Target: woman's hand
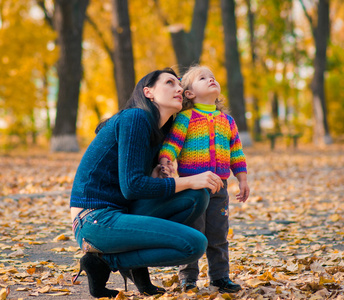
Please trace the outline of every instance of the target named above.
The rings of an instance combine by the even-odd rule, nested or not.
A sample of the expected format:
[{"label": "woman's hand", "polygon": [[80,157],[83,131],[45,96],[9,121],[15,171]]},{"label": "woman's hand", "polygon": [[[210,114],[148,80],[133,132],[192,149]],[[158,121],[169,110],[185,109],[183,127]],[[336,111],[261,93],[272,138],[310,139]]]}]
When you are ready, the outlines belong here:
[{"label": "woman's hand", "polygon": [[153,170],[151,174],[151,177],[154,178],[158,178],[161,170],[161,166],[159,163]]},{"label": "woman's hand", "polygon": [[223,182],[219,176],[214,173],[210,171],[206,171],[208,172],[201,173],[201,174],[184,177],[175,178],[176,186],[176,192],[179,192],[186,189],[195,189],[195,190],[199,189],[206,188],[210,189],[213,194],[217,192],[222,188],[224,187]]}]

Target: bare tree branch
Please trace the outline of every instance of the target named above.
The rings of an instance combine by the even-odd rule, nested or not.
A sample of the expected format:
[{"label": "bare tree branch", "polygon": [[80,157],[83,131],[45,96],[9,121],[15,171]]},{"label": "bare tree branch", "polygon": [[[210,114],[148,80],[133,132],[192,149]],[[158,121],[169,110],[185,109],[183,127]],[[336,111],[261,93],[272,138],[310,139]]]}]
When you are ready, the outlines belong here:
[{"label": "bare tree branch", "polygon": [[37,5],[40,6],[44,13],[46,22],[48,23],[51,28],[55,30],[53,21],[53,17],[49,14],[48,10],[46,9],[45,2],[44,0],[37,0]]},{"label": "bare tree branch", "polygon": [[308,12],[304,2],[303,0],[299,0],[302,7],[304,11],[305,15],[309,22],[311,27],[312,33],[315,40],[316,34],[316,28],[313,23],[313,19],[312,18]]},{"label": "bare tree branch", "polygon": [[189,32],[185,32],[183,24],[170,24],[161,9],[160,5],[159,0],[154,0],[157,12],[158,15],[164,25],[167,26],[171,36],[173,47],[177,60],[179,68],[179,71],[181,75],[186,71],[188,67],[195,63],[199,63],[200,58],[202,51],[202,46],[204,38],[204,32],[207,20],[208,9],[209,5],[209,0],[196,0],[194,6],[191,28]]},{"label": "bare tree branch", "polygon": [[164,14],[161,9],[159,0],[154,0],[154,2],[157,12],[158,16],[164,25],[165,26],[170,26],[170,24],[167,19],[167,18]]},{"label": "bare tree branch", "polygon": [[87,13],[85,17],[85,18],[88,23],[90,24],[93,29],[97,34],[101,41],[105,50],[109,56],[112,62],[114,62],[113,51],[110,47],[108,43],[106,41],[104,36],[101,31],[97,25]]}]

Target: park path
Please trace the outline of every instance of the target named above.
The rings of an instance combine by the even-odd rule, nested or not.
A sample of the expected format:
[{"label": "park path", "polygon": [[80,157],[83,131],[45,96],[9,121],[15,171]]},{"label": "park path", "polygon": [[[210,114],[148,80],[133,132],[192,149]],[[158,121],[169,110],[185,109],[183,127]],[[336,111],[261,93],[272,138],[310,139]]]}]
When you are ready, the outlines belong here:
[{"label": "park path", "polygon": [[[281,147],[271,151],[266,147],[253,147],[245,150],[249,166],[250,200],[244,204],[236,203],[237,182],[232,177],[229,181],[228,188],[231,199],[228,212],[230,221],[229,242],[231,277],[243,286],[243,291],[236,295],[230,295],[228,299],[344,299],[344,171],[344,147],[336,145],[325,149],[315,149],[311,147],[302,147],[296,150]],[[82,255],[72,235],[69,213],[69,196],[73,179],[81,154],[54,154],[37,151],[30,153],[13,153],[0,156],[0,240],[0,290],[9,286],[10,292],[7,299],[81,299],[93,299],[88,293],[86,276],[80,276],[80,284],[71,286],[71,279],[78,269],[78,260]],[[204,258],[200,261],[201,271],[199,285],[201,292],[185,295],[179,291],[175,280],[176,268],[150,268],[154,282],[167,285],[168,292],[160,299],[198,299],[202,293],[204,299],[223,298],[208,287],[207,264]],[[110,276],[109,287],[123,290],[123,279],[116,273]],[[130,292],[123,294],[124,299],[142,299],[132,284]]]}]

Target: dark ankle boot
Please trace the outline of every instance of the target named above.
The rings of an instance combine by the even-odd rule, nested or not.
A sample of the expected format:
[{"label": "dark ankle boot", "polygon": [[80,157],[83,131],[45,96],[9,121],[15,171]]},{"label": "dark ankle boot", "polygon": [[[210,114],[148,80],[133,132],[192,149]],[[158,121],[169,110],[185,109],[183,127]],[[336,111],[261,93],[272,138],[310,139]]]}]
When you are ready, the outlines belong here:
[{"label": "dark ankle boot", "polygon": [[128,270],[120,270],[120,272],[124,280],[125,284],[125,291],[127,291],[127,278],[129,278],[135,285],[141,294],[150,295],[163,294],[167,291],[166,290],[162,288],[156,286],[151,283],[149,275],[148,268],[144,267],[145,268],[140,268]]},{"label": "dark ankle boot", "polygon": [[73,284],[80,274],[83,269],[87,273],[90,294],[94,297],[98,298],[103,297],[114,297],[118,294],[118,290],[110,290],[105,287],[110,275],[111,271],[109,267],[105,261],[100,258],[97,254],[87,253],[80,259],[80,270],[73,280]]}]

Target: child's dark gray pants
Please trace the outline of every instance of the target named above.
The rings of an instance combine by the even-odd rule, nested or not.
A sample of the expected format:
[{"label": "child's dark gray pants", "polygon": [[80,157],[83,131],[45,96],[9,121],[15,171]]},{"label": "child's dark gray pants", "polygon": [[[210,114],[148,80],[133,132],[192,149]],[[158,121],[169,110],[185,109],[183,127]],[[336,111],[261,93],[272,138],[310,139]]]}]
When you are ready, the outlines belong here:
[{"label": "child's dark gray pants", "polygon": [[[223,179],[224,186],[217,194],[210,194],[210,200],[209,205],[205,213],[198,218],[191,226],[204,234],[208,240],[208,246],[206,252],[208,263],[208,273],[211,281],[220,279],[229,276],[229,267],[228,244],[227,238],[229,226],[228,221],[228,202],[227,181]],[[193,263],[179,266],[179,276],[180,280],[186,279],[196,281],[198,278],[199,272],[198,261]]]}]

